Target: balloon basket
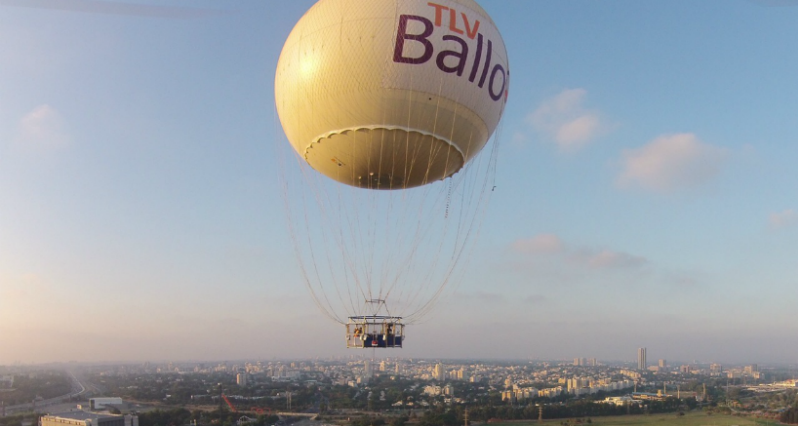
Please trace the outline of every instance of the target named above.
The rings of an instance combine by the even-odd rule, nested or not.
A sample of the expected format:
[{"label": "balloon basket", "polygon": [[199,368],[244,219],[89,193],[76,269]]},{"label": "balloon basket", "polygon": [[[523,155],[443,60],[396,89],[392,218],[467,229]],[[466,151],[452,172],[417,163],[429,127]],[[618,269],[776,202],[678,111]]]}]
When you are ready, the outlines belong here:
[{"label": "balloon basket", "polygon": [[401,348],[404,338],[404,324],[401,323],[403,317],[383,316],[356,316],[349,317],[346,326],[346,338],[347,348],[367,349],[370,348]]}]

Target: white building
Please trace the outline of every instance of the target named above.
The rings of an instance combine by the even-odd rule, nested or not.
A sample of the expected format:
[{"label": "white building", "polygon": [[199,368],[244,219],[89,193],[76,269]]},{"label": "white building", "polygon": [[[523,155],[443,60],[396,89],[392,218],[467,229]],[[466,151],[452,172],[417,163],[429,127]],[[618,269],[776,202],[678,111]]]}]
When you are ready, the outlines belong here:
[{"label": "white building", "polygon": [[96,398],[90,398],[90,410],[103,410],[111,406],[119,406],[123,404],[122,398],[117,397],[100,397]]}]

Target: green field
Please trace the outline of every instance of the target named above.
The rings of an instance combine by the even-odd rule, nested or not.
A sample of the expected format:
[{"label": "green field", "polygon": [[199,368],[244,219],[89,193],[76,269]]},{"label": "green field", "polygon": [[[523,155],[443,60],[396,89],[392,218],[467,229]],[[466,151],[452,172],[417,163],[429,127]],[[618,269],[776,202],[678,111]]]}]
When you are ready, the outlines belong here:
[{"label": "green field", "polygon": [[[710,416],[702,412],[695,412],[680,416],[673,414],[662,414],[607,417],[591,417],[591,423],[583,422],[579,423],[574,419],[555,419],[543,421],[545,426],[555,426],[566,422],[572,426],[753,426],[778,425],[778,422],[735,416],[714,414]],[[539,424],[535,421],[525,421],[523,422],[504,422],[490,423],[490,426],[535,426]]]}]

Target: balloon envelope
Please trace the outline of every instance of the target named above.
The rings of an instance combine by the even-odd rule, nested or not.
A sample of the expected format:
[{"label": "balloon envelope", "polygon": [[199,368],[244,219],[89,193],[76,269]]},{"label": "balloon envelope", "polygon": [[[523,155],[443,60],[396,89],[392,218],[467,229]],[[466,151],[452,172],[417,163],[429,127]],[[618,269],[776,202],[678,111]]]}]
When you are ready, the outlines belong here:
[{"label": "balloon envelope", "polygon": [[503,112],[509,87],[509,70],[505,46],[495,25],[482,8],[472,0],[439,0],[435,3],[423,0],[320,0],[305,14],[290,33],[279,59],[275,82],[276,106],[284,130],[295,151],[317,171],[332,179],[349,185],[374,189],[400,189],[419,186],[448,177],[457,172],[483,148],[496,127]]}]

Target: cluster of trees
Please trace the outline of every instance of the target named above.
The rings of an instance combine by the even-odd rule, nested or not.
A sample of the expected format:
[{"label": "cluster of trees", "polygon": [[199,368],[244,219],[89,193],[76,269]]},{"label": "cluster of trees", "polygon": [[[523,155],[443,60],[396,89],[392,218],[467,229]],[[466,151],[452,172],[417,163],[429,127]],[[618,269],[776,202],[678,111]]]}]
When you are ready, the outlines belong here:
[{"label": "cluster of trees", "polygon": [[20,426],[24,423],[36,424],[38,420],[39,414],[28,413],[24,414],[11,415],[4,417],[0,417],[0,426]]},{"label": "cluster of trees", "polygon": [[193,413],[188,410],[183,408],[167,410],[155,410],[138,414],[140,426],[181,426],[186,425],[199,418],[199,413]]},{"label": "cluster of trees", "polygon": [[[669,398],[663,401],[646,401],[644,406],[635,405],[621,406],[586,400],[574,400],[561,403],[543,404],[543,419],[579,418],[584,417],[615,416],[630,414],[661,413],[680,412],[684,410],[696,408],[697,403],[693,400],[681,400],[674,398]],[[469,419],[482,422],[492,419],[513,420],[534,420],[539,418],[540,408],[534,402],[522,407],[489,404],[483,405],[474,405],[468,408]],[[454,426],[463,424],[464,418],[464,407],[456,407],[448,410],[430,410],[418,419],[419,426]]]},{"label": "cluster of trees", "polygon": [[[100,385],[106,394],[117,395],[127,400],[146,402],[165,402],[176,405],[217,405],[224,402],[219,400],[219,383],[223,384],[224,393],[229,396],[234,395],[258,398],[254,400],[231,399],[237,408],[244,409],[255,407],[277,409],[285,409],[285,399],[277,398],[277,394],[288,390],[292,391],[292,402],[294,406],[303,407],[312,405],[315,401],[314,390],[306,387],[276,382],[264,377],[257,377],[251,386],[239,386],[235,384],[235,375],[231,373],[194,374],[156,373],[154,374],[126,374],[115,376],[103,376],[97,375],[90,378],[91,382]],[[205,397],[196,401],[191,398],[195,395],[201,395]]]},{"label": "cluster of trees", "polygon": [[47,399],[69,394],[72,389],[72,384],[71,380],[64,371],[57,371],[42,371],[34,374],[18,375],[14,375],[14,390],[10,392],[4,392],[0,393],[0,401],[4,402],[6,406],[29,403],[38,398]]},{"label": "cluster of trees", "polygon": [[779,421],[782,423],[793,424],[798,424],[798,406],[794,406],[781,413]]},{"label": "cluster of trees", "polygon": [[[454,410],[447,410],[437,411],[433,410],[425,412],[421,417],[416,418],[416,424],[419,426],[457,426],[462,424],[462,420],[458,417],[458,413]],[[350,426],[405,426],[409,419],[408,415],[401,415],[386,419],[380,416],[364,416],[354,419],[350,422]]]},{"label": "cluster of trees", "polygon": [[[139,426],[182,426],[187,425],[195,421],[200,425],[211,424],[218,424],[222,426],[230,426],[235,425],[238,419],[242,417],[242,413],[234,413],[227,410],[208,412],[194,411],[190,411],[184,408],[179,408],[168,410],[156,410],[139,414]],[[252,426],[268,426],[276,423],[280,419],[275,415],[259,415],[254,422],[248,424]]]}]

